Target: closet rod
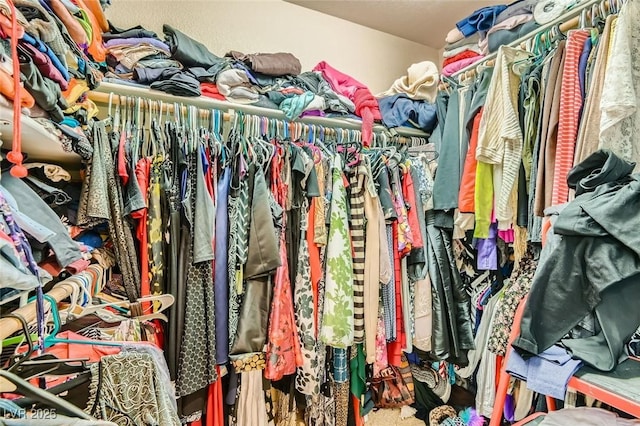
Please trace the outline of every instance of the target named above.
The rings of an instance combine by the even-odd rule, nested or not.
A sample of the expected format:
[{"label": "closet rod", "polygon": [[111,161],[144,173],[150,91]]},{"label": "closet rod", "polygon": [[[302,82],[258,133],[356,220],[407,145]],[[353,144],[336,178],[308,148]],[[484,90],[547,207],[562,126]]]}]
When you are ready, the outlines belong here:
[{"label": "closet rod", "polygon": [[[401,144],[408,144],[412,142],[412,139],[423,139],[428,142],[428,136],[415,136],[411,137],[401,136],[396,136],[396,141]],[[109,94],[101,93],[94,93],[91,98],[96,102],[102,104],[109,104]],[[162,112],[174,113],[175,104],[170,104],[164,103],[162,106]],[[225,112],[223,115],[223,120],[227,122],[233,120],[233,114]],[[334,134],[338,127],[325,127],[326,134]],[[114,95],[111,100],[112,105],[120,104],[120,100],[118,96]],[[311,131],[309,126],[313,126],[313,124],[303,122],[302,124],[305,128],[306,131]],[[183,113],[188,113],[188,105],[182,104],[181,108]],[[200,113],[209,112],[210,110],[199,108]],[[293,124],[298,123],[298,121],[288,122]],[[317,126],[325,126],[323,125],[314,125]],[[391,136],[389,136],[390,140]]]},{"label": "closet rod", "polygon": [[[579,4],[571,9],[563,15],[531,32],[507,45],[511,47],[516,47],[539,34],[547,31],[557,25],[563,33],[578,26],[580,21],[580,16],[582,11],[595,5],[603,2],[603,0],[590,0]],[[456,78],[471,70],[475,70],[478,66],[495,59],[497,52],[493,52],[479,61],[469,65],[452,74],[450,78]],[[604,0],[605,7],[608,7],[609,2]]]},{"label": "closet rod", "polygon": [[[150,100],[160,101],[171,104],[175,103],[207,109],[214,109],[224,111],[240,111],[248,114],[288,121],[283,112],[278,110],[242,104],[235,104],[204,97],[183,97],[171,95],[160,91],[112,83],[101,83],[99,87],[88,93],[88,97],[95,102],[106,106],[109,101],[109,94],[113,93],[112,102],[116,102],[118,95],[124,96],[137,97]],[[293,121],[300,123],[333,128],[360,130],[361,125],[360,121],[322,117],[305,117]],[[429,134],[423,131],[406,127],[393,128],[398,135],[409,137],[428,138]],[[377,124],[374,128],[375,133],[390,132],[387,128]]]},{"label": "closet rod", "polygon": [[[22,324],[17,318],[9,317],[0,318],[0,340],[3,340],[18,331],[22,330]],[[54,285],[54,286],[46,295],[50,296],[58,303],[70,296],[73,291],[73,285],[64,281],[62,281]],[[36,320],[36,301],[33,301],[11,312],[13,314],[20,316],[25,319],[26,322],[30,324]],[[46,299],[44,304],[48,303]],[[0,353],[2,349],[0,345]]]}]

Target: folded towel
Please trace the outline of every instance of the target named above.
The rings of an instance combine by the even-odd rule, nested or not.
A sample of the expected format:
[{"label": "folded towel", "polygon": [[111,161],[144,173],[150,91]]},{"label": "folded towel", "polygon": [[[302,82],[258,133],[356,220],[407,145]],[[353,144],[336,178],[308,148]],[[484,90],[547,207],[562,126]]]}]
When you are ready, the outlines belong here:
[{"label": "folded towel", "polygon": [[[480,39],[480,34],[476,32],[472,35],[468,37],[464,37],[464,36],[456,41],[450,41],[448,35],[446,41],[447,43],[443,49],[448,50],[454,49],[468,44],[477,44]],[[451,30],[456,32],[461,34],[457,28]]]},{"label": "folded towel", "polygon": [[480,47],[477,42],[463,45],[459,47],[448,50],[446,48],[443,52],[443,58],[447,58],[455,56],[465,51],[472,51],[478,53],[482,52]]}]

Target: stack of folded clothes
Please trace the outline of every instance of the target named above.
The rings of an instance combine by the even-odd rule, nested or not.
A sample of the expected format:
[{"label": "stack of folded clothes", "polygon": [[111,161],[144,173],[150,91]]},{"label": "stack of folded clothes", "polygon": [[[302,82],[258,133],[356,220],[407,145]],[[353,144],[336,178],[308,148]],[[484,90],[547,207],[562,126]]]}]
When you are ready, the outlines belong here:
[{"label": "stack of folded clothes", "polygon": [[486,32],[490,30],[494,25],[498,16],[508,7],[504,5],[497,5],[495,6],[489,6],[475,11],[470,15],[456,23],[456,27],[449,32],[446,37],[446,43],[443,55],[444,60],[443,64],[442,75],[449,76],[461,69],[482,59],[483,55],[480,43]]},{"label": "stack of folded clothes", "polygon": [[415,127],[430,133],[435,127],[437,123],[435,101],[439,76],[437,67],[433,62],[425,61],[410,66],[407,71],[407,75],[397,79],[387,91],[377,95],[383,123],[390,128],[402,126]]},{"label": "stack of folded clothes", "polygon": [[[83,144],[75,135],[82,133],[82,127],[98,113],[95,104],[87,98],[86,93],[98,85],[101,75],[98,69],[105,61],[107,50],[104,45],[102,35],[109,27],[100,3],[94,0],[14,0],[16,11],[19,68],[23,85],[20,96],[23,113],[32,117],[54,136],[70,142],[62,145],[67,149],[80,153],[92,148]],[[12,34],[12,10],[7,0],[0,0],[0,88],[0,105],[11,109],[14,98],[12,61],[9,38]],[[69,131],[73,138],[69,139],[64,136],[64,131]]]},{"label": "stack of folded clothes", "polygon": [[[245,53],[232,50],[224,56],[218,56],[209,51],[206,46],[182,32],[168,25],[163,26],[164,40],[159,39],[156,34],[139,26],[124,30],[110,25],[109,31],[103,35],[107,52],[107,69],[104,81],[115,83],[147,87],[180,96],[205,96],[220,100],[282,110],[287,118],[292,120],[304,115],[355,117],[363,120],[363,141],[371,141],[373,122],[381,120],[378,102],[366,86],[349,76],[333,68],[325,62],[321,62],[311,71],[303,72],[299,59],[292,54],[284,52],[268,53]],[[430,74],[437,82],[437,68],[432,64],[435,71]]]},{"label": "stack of folded clothes", "polygon": [[510,5],[498,15],[493,25],[480,39],[479,46],[483,55],[496,52],[500,46],[509,44],[536,29],[539,25],[534,18],[534,11],[536,4],[541,0],[518,0]]}]

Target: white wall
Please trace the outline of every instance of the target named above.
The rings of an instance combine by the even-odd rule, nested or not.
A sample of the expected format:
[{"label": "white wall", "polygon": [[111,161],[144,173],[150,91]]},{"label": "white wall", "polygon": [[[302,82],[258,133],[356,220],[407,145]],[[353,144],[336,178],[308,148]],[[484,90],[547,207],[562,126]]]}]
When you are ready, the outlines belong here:
[{"label": "white wall", "polygon": [[439,52],[432,48],[337,18],[279,0],[112,0],[112,4],[105,12],[113,24],[122,28],[128,28],[139,24],[148,29],[155,30],[162,39],[162,24],[167,23],[203,43],[214,53],[221,56],[233,49],[247,53],[284,51],[292,53],[300,59],[304,71],[309,70],[321,60],[325,60],[334,67],[352,76],[370,87],[374,94],[387,89],[396,78],[405,74],[409,64],[425,60],[438,61]]}]

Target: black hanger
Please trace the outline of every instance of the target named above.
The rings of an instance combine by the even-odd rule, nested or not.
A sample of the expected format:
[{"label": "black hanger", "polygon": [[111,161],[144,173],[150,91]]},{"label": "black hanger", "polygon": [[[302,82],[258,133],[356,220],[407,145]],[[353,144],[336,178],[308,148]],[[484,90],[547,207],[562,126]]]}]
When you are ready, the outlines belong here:
[{"label": "black hanger", "polygon": [[45,375],[54,375],[63,376],[81,373],[88,371],[86,364],[89,358],[62,359],[58,358],[52,354],[44,354],[22,362],[13,369],[11,371],[20,377],[26,380]]},{"label": "black hanger", "polygon": [[17,354],[12,356],[9,362],[9,366],[8,371],[13,371],[19,368],[20,364],[24,362],[30,358],[34,351],[33,343],[31,339],[31,334],[29,330],[27,321],[20,315],[13,313],[6,315],[7,318],[11,317],[17,319],[21,324],[21,330],[24,335],[28,348],[27,352],[23,354]]},{"label": "black hanger", "polygon": [[[92,376],[91,371],[86,371],[86,372],[79,374],[75,377],[60,384],[53,387],[47,389],[47,392],[53,395],[59,395],[64,392],[68,391],[74,388],[90,381]],[[29,397],[25,397],[14,400],[17,405],[24,408],[33,406],[38,404],[40,400]]]},{"label": "black hanger", "polygon": [[57,413],[86,420],[96,420],[87,414],[79,408],[64,400],[44,390],[38,388],[32,385],[28,382],[14,374],[8,371],[0,369],[0,378],[5,382],[13,385],[13,389],[7,390],[11,392],[18,393],[27,397],[56,409]]}]

